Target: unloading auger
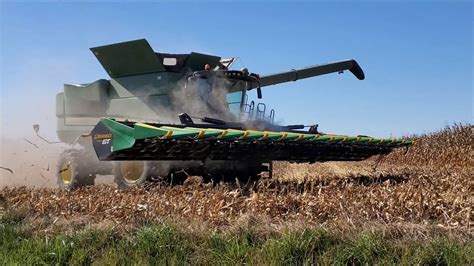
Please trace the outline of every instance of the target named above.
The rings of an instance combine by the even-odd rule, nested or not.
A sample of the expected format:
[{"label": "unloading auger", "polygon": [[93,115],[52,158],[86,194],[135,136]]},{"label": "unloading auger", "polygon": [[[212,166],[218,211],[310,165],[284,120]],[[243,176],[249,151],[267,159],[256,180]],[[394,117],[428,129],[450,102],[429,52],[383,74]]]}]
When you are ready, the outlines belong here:
[{"label": "unloading auger", "polygon": [[364,80],[364,73],[355,60],[347,60],[262,76],[245,70],[229,70],[235,58],[223,59],[216,56],[197,53],[183,54],[155,53],[145,39],[133,41],[92,48],[90,49],[110,76],[110,80],[99,80],[93,83],[77,85],[64,85],[64,92],[57,94],[58,137],[63,143],[79,144],[84,148],[67,150],[62,155],[58,164],[58,184],[67,189],[94,184],[95,175],[113,173],[118,187],[125,188],[142,185],[147,181],[162,180],[182,181],[187,175],[200,175],[205,180],[241,180],[258,179],[262,171],[268,171],[268,165],[275,161],[308,162],[341,161],[357,161],[366,159],[373,155],[387,154],[396,148],[411,146],[412,141],[408,139],[382,139],[365,136],[348,136],[320,133],[315,125],[307,127],[303,125],[275,125],[274,120],[275,110],[267,112],[265,104],[248,101],[248,91],[256,89],[258,98],[262,99],[262,88],[273,85],[326,74],[348,70],[360,80]]}]

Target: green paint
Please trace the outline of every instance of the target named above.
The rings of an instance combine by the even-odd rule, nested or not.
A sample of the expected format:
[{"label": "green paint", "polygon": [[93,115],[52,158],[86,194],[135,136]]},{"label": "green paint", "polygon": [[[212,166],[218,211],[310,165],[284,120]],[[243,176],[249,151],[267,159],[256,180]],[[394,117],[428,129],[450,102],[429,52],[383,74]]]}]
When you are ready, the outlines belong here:
[{"label": "green paint", "polygon": [[128,126],[108,118],[105,118],[100,121],[109,129],[112,134],[112,151],[117,151],[133,147],[135,142],[134,133],[134,129]]},{"label": "green paint", "polygon": [[152,127],[145,124],[141,125],[140,123],[135,123],[134,127],[134,131],[133,134],[135,139],[141,139],[157,137],[161,137],[165,135],[169,131],[159,128]]}]

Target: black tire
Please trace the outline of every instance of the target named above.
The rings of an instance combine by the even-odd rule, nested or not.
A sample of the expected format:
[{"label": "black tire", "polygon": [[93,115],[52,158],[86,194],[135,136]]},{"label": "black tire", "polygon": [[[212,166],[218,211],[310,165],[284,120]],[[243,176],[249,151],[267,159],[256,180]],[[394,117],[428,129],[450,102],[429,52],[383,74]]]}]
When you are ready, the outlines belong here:
[{"label": "black tire", "polygon": [[145,161],[119,161],[115,162],[113,167],[114,181],[119,188],[125,190],[135,187],[142,187],[147,182],[151,172],[152,168],[150,163]]},{"label": "black tire", "polygon": [[89,164],[90,158],[87,157],[91,155],[79,150],[65,150],[60,156],[57,166],[57,183],[60,188],[67,190],[71,190],[76,189],[80,187],[86,186],[90,186],[94,185],[95,178],[96,176],[95,172],[95,168],[93,164]]}]

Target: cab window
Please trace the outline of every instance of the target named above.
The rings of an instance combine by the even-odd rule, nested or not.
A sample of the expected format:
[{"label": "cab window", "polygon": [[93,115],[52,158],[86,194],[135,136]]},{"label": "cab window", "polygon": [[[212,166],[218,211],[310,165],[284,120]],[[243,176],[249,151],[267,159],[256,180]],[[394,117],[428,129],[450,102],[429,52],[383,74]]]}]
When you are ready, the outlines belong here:
[{"label": "cab window", "polygon": [[228,93],[226,96],[227,103],[231,112],[235,114],[239,114],[241,109],[242,93],[242,91],[237,91],[239,92]]}]

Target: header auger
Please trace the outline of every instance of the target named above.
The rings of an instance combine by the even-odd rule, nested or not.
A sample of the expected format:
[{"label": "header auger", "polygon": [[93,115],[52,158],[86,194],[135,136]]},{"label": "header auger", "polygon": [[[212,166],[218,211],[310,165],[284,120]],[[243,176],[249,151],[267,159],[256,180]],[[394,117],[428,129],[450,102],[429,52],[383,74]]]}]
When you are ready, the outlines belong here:
[{"label": "header auger", "polygon": [[133,41],[91,48],[93,53],[110,76],[110,80],[99,80],[89,84],[73,85],[64,85],[64,91],[56,96],[56,112],[58,119],[58,138],[65,143],[79,143],[85,149],[65,151],[58,164],[58,184],[67,189],[93,184],[96,174],[114,174],[116,182],[121,189],[141,185],[145,182],[160,179],[178,182],[188,175],[200,175],[205,180],[241,180],[258,179],[262,171],[269,170],[266,164],[275,161],[309,162],[340,161],[359,161],[378,154],[386,154],[397,148],[410,146],[413,141],[404,139],[378,139],[365,136],[343,136],[318,132],[317,125],[308,128],[302,125],[277,125],[273,124],[275,113],[273,109],[267,112],[265,104],[248,102],[247,92],[256,89],[258,98],[262,98],[262,88],[273,85],[331,73],[341,73],[347,69],[361,81],[366,77],[355,59],[313,66],[269,75],[259,75],[244,69],[230,70],[234,58],[225,59],[215,56],[197,53],[183,54],[155,53],[145,39]]}]

